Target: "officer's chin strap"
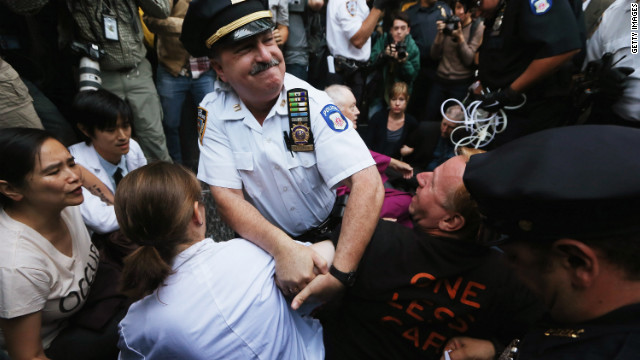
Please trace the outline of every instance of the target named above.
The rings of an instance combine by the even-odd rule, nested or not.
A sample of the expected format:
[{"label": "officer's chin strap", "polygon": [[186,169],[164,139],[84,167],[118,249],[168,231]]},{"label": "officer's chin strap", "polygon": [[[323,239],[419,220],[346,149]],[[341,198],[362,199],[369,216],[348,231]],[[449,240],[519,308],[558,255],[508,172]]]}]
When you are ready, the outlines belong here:
[{"label": "officer's chin strap", "polygon": [[[504,131],[507,126],[507,116],[504,110],[502,109],[495,113],[489,113],[478,106],[483,102],[480,100],[472,101],[469,105],[465,107],[462,102],[454,98],[450,98],[442,103],[441,108],[441,113],[444,118],[453,123],[460,124],[464,124],[464,126],[459,126],[451,132],[450,138],[455,147],[454,151],[457,151],[459,147],[469,147],[480,148],[486,146],[494,139],[495,135]],[[450,101],[460,106],[463,110],[464,120],[457,120],[447,117],[445,110],[446,106]],[[523,102],[515,106],[505,107],[508,110],[514,110],[523,106],[526,102],[526,95],[522,94],[523,98]],[[454,136],[460,129],[464,129],[469,135],[463,137],[458,140],[454,140],[459,136]]]}]

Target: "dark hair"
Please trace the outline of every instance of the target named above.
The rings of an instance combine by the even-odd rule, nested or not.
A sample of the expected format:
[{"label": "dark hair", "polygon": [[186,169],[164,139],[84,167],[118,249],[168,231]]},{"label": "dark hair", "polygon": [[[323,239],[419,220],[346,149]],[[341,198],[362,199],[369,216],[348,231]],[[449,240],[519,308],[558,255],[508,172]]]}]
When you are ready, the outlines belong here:
[{"label": "dark hair", "polygon": [[472,9],[473,9],[475,5],[475,1],[473,0],[455,0],[457,1],[453,2],[453,8],[455,11],[455,4],[459,2],[463,7],[464,8],[464,12],[467,13]]},{"label": "dark hair", "polygon": [[410,26],[410,19],[408,14],[404,12],[395,12],[392,16],[391,21],[391,23],[392,25],[395,20],[400,20],[404,22],[409,26]]},{"label": "dark hair", "polygon": [[130,241],[142,246],[125,258],[122,279],[122,292],[135,300],[139,299],[151,293],[160,286],[172,271],[170,264],[177,253],[177,245],[189,243],[187,229],[193,214],[193,204],[201,198],[201,187],[194,174],[181,165],[164,162],[157,162],[137,169],[126,175],[117,187],[114,204],[116,216],[122,232]]},{"label": "dark hair", "polygon": [[635,281],[640,281],[640,261],[638,261],[640,254],[640,233],[632,233],[634,234],[604,236],[592,239],[577,239],[587,245],[600,250],[604,258],[624,272],[628,280]]},{"label": "dark hair", "polygon": [[[5,128],[0,131],[0,180],[6,181],[12,185],[18,187],[24,186],[27,175],[34,170],[36,159],[39,155],[43,143],[48,139],[57,139],[45,130],[29,128]],[[0,203],[3,207],[13,201],[7,197],[0,193]]]},{"label": "dark hair", "polygon": [[[133,113],[131,108],[127,102],[116,95],[104,89],[97,89],[99,90],[82,91],[77,94],[73,102],[73,117],[76,124],[83,126],[90,136],[94,136],[95,129],[102,130],[112,129],[116,127],[119,116],[125,124],[129,124],[133,118]],[[85,137],[85,143],[90,144],[92,139]]]}]

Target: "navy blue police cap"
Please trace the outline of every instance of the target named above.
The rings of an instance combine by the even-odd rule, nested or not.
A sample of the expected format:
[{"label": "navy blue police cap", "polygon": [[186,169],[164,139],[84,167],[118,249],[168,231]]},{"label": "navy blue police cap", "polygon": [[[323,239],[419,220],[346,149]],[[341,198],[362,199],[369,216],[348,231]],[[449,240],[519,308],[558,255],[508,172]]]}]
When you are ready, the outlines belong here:
[{"label": "navy blue police cap", "polygon": [[473,198],[478,204],[485,221],[484,225],[493,232],[524,240],[549,241],[561,238],[590,239],[616,235],[640,234],[640,129],[606,125],[586,125],[551,129],[532,134],[513,141],[487,153],[472,156],[467,165],[463,178],[464,183]]},{"label": "navy blue police cap", "polygon": [[218,44],[239,41],[273,28],[272,13],[266,9],[260,0],[195,0],[190,3],[184,19],[180,39],[184,47],[192,56],[197,57],[207,56],[211,54],[210,49],[214,44]]}]

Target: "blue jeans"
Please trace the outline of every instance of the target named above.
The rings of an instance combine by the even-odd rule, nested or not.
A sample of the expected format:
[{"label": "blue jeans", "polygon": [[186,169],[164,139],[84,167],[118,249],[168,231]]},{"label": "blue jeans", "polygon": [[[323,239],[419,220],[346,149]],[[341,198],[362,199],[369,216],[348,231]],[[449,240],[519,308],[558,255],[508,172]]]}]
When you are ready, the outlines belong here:
[{"label": "blue jeans", "polygon": [[164,115],[163,124],[168,150],[171,157],[176,163],[182,163],[182,157],[179,132],[182,113],[182,109],[187,93],[191,93],[195,107],[200,103],[205,95],[213,91],[214,87],[215,75],[212,69],[200,75],[199,79],[192,79],[191,77],[183,76],[175,77],[159,63],[157,70],[157,89],[161,102]]}]

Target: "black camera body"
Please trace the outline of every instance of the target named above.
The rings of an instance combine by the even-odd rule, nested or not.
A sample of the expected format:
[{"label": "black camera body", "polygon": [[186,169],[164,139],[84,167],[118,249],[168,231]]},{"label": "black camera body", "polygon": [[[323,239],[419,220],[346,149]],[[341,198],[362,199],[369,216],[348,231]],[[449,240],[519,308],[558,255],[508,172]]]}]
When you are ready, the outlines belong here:
[{"label": "black camera body", "polygon": [[443,28],[443,33],[448,36],[452,35],[452,31],[457,30],[459,24],[461,20],[458,16],[452,15],[450,16],[444,20],[445,26],[444,30]]}]

